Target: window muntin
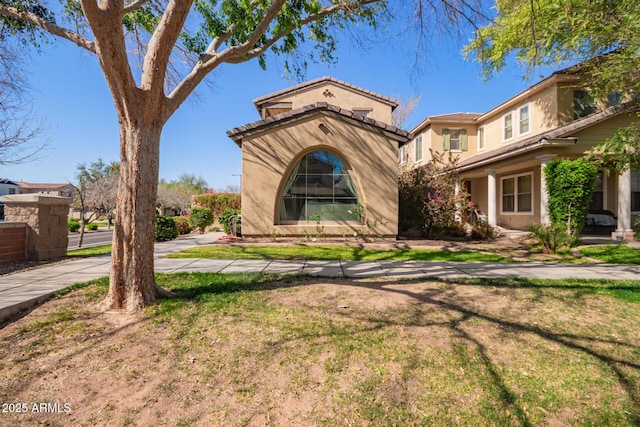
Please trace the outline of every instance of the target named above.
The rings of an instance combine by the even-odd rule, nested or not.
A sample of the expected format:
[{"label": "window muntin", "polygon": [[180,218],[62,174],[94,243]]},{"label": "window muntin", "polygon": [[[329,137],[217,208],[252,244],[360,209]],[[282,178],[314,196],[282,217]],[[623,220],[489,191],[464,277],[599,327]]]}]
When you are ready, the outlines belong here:
[{"label": "window muntin", "polygon": [[519,134],[524,134],[529,132],[530,128],[530,124],[529,105],[528,105],[521,107],[519,110]]},{"label": "window muntin", "polygon": [[414,151],[415,156],[414,157],[416,163],[422,161],[423,159],[423,142],[422,133],[415,138],[414,143],[415,144]]},{"label": "window muntin", "polygon": [[358,212],[359,203],[355,185],[344,164],[336,155],[326,151],[315,151],[304,156],[296,165],[285,183],[285,187],[280,202],[280,208],[279,221],[356,221],[360,219]]},{"label": "window muntin", "polygon": [[505,115],[503,120],[504,122],[504,127],[503,138],[505,141],[510,139],[513,138],[513,113],[507,113],[509,114]]},{"label": "window muntin", "polygon": [[484,150],[485,148],[485,128],[486,127],[482,126],[478,129],[478,151]]},{"label": "window muntin", "polygon": [[533,213],[533,175],[530,173],[520,175],[502,178],[501,183],[502,205],[502,213],[524,213],[529,214]]},{"label": "window muntin", "polygon": [[631,210],[635,212],[640,211],[640,171],[631,171]]}]

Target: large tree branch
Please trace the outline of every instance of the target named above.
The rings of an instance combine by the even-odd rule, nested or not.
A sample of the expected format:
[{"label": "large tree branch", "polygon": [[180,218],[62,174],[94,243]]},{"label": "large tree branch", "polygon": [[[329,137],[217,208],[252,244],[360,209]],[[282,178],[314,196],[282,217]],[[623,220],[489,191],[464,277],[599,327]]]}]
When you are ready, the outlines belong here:
[{"label": "large tree branch", "polygon": [[112,96],[120,120],[127,121],[135,115],[132,110],[137,108],[136,103],[138,92],[128,60],[125,40],[122,32],[123,4],[122,0],[112,0],[102,1],[98,4],[95,0],[80,0],[84,14],[94,34],[97,56]]},{"label": "large tree branch", "polygon": [[0,5],[0,15],[19,19],[34,25],[55,36],[68,40],[85,49],[93,53],[96,53],[95,43],[85,38],[78,33],[59,26],[47,20],[42,18],[31,12],[25,11],[20,11],[15,8],[1,4]]},{"label": "large tree branch", "polygon": [[142,89],[147,89],[156,88],[163,94],[166,73],[172,50],[178,38],[189,13],[193,0],[170,0],[160,21],[148,44],[147,52],[145,55],[142,70],[142,78],[141,85]]},{"label": "large tree branch", "polygon": [[[244,62],[261,55],[263,53],[277,42],[297,28],[301,27],[346,10],[355,10],[371,4],[382,2],[384,0],[363,0],[355,2],[346,2],[327,7],[315,14],[309,15],[295,24],[283,29],[259,46],[255,46],[266,32],[285,2],[277,0],[267,12],[271,19],[266,21],[267,14],[260,22],[261,34],[254,30],[246,42],[239,46],[231,46],[220,52],[214,51],[225,41],[232,36],[227,32],[217,40],[213,40],[207,51],[194,66],[191,71],[174,89],[168,97],[168,104],[165,114],[171,115],[193,91],[206,75],[222,63],[237,63]],[[273,10],[275,4],[279,5],[278,10]]]}]

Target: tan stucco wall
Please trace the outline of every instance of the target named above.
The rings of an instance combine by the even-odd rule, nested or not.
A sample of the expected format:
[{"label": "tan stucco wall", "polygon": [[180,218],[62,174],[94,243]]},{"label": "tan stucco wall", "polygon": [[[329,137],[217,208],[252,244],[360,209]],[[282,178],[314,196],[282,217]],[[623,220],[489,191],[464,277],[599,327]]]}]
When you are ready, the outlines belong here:
[{"label": "tan stucco wall", "polygon": [[350,110],[362,108],[372,108],[367,117],[389,124],[391,123],[392,115],[392,109],[390,105],[374,98],[366,96],[354,90],[353,91],[329,81],[322,84],[317,85],[298,91],[294,93],[275,98],[272,102],[292,102],[292,109],[300,108],[318,102],[326,102],[333,105]]},{"label": "tan stucco wall", "polygon": [[[301,157],[313,150],[330,150],[344,161],[355,183],[361,203],[365,205],[368,221],[378,223],[376,232],[388,237],[397,236],[398,200],[397,177],[397,142],[389,137],[344,120],[318,112],[314,115],[244,139],[242,143],[242,210],[243,216],[242,231],[245,236],[266,235],[303,235],[305,230],[311,234],[315,232],[316,222],[306,221],[295,224],[278,224],[277,216],[283,183],[288,177],[290,170]],[[353,236],[354,228],[366,231],[366,226],[357,222],[323,222],[324,232],[333,235]]]}]

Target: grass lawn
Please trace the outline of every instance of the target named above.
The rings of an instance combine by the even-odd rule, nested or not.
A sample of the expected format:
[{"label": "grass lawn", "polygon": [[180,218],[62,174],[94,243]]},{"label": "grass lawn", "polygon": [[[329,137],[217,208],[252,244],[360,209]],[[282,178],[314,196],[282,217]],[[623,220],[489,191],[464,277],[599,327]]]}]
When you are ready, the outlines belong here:
[{"label": "grass lawn", "polygon": [[211,245],[187,249],[187,250],[169,255],[168,258],[201,258],[224,259],[269,259],[292,260],[361,260],[365,261],[380,260],[410,260],[433,261],[483,261],[487,262],[512,261],[509,257],[500,256],[497,252],[488,250],[478,251],[461,251],[414,249],[377,250],[343,246],[240,246]]},{"label": "grass lawn", "polygon": [[609,263],[620,264],[640,264],[640,248],[634,248],[624,245],[608,245],[606,246],[598,246],[581,248],[580,251],[583,255]]},{"label": "grass lawn", "polygon": [[109,245],[104,245],[87,248],[76,249],[67,251],[67,256],[74,257],[82,257],[102,255],[109,254],[112,252],[112,244],[107,244]]},{"label": "grass lawn", "polygon": [[138,315],[99,313],[95,307],[107,294],[106,278],[66,292],[0,330],[0,399],[4,402],[68,402],[71,414],[8,413],[2,416],[3,425],[170,425],[174,426],[249,425],[387,426],[442,425],[521,426],[542,425],[639,425],[640,416],[640,282],[598,281],[487,280],[425,281],[322,279],[269,275],[231,275],[195,273],[156,276],[159,284],[174,291],[175,297],[158,302]]}]

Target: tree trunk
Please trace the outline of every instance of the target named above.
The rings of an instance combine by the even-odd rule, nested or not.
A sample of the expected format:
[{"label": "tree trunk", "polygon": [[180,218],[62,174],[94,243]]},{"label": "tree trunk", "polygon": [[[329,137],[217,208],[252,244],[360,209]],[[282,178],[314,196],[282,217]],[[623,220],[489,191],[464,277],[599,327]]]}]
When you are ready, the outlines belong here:
[{"label": "tree trunk", "polygon": [[121,122],[121,141],[120,172],[114,230],[109,294],[103,304],[104,309],[122,309],[128,312],[134,312],[155,301],[162,295],[167,295],[169,292],[157,286],[154,279],[154,229],[159,163],[159,146],[162,123],[156,120],[149,125],[144,125],[142,120],[136,120],[129,124]]}]

